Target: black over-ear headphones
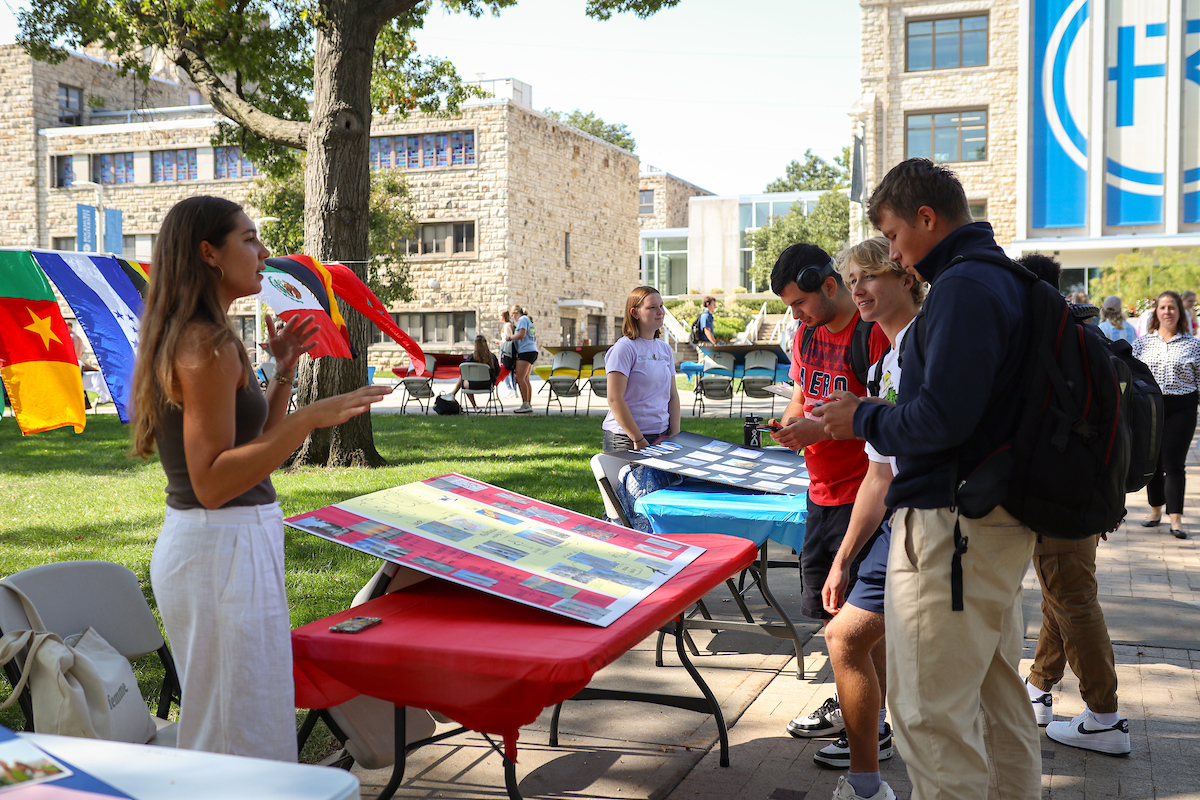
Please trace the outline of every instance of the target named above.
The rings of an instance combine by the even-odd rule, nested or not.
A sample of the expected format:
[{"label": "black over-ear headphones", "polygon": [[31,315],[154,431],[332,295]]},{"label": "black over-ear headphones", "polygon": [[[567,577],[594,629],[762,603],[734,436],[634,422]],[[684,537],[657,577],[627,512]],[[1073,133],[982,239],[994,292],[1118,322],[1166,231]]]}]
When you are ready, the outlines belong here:
[{"label": "black over-ear headphones", "polygon": [[826,279],[834,273],[836,266],[831,258],[827,263],[819,266],[810,265],[803,268],[798,275],[796,282],[799,288],[806,293],[812,293],[818,291]]}]

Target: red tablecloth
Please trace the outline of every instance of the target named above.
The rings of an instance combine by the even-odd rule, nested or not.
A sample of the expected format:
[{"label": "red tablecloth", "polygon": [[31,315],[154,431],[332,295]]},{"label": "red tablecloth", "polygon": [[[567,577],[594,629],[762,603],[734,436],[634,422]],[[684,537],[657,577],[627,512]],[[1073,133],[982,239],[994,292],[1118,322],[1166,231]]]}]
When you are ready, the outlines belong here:
[{"label": "red tablecloth", "polygon": [[[704,554],[606,629],[600,628],[434,579],[298,628],[292,632],[297,707],[326,709],[364,693],[393,703],[439,711],[470,729],[503,736],[508,757],[515,761],[518,729],[535,721],[544,709],[571,697],[588,684],[595,673],[684,611],[727,578],[752,564],[758,549],[748,540],[713,533],[667,537],[706,548]],[[330,634],[330,625],[356,615],[382,617],[384,623],[357,634]]]},{"label": "red tablecloth", "polygon": [[[452,364],[443,364],[439,358],[434,373],[434,380],[457,380],[461,375],[459,367],[462,361],[459,361]],[[398,377],[402,378],[409,377],[409,372],[407,367],[401,368],[393,368],[392,371]],[[501,365],[501,370],[497,380],[497,384],[503,381],[509,374],[509,370]]]}]

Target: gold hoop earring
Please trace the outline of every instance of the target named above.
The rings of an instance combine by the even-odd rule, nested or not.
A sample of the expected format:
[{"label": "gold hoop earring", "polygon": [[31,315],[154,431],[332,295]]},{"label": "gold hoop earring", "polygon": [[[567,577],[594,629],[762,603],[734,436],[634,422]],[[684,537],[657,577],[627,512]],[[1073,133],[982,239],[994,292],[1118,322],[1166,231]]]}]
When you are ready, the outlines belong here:
[{"label": "gold hoop earring", "polygon": [[214,269],[218,272],[219,275],[218,282],[223,282],[224,276],[223,269],[218,265],[213,264],[212,267]]}]

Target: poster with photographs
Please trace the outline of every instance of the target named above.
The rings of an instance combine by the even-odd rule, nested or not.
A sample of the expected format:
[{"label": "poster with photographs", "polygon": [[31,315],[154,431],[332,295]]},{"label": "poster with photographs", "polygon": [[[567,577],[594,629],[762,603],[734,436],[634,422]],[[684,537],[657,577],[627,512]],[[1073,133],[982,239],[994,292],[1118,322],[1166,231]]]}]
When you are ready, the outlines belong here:
[{"label": "poster with photographs", "polygon": [[605,628],[694,560],[704,549],[614,525],[453,473],[372,493],[287,519],[287,525],[430,575]]},{"label": "poster with photographs", "polygon": [[755,449],[687,432],[680,433],[640,450],[609,453],[630,462],[715,483],[778,494],[799,494],[807,491],[809,480],[804,458],[791,451],[784,449]]},{"label": "poster with photographs", "polygon": [[14,800],[18,797],[34,797],[34,793],[22,794],[14,790],[24,789],[69,777],[73,774],[67,767],[25,739],[14,736],[0,742],[0,796],[9,797],[9,790]]}]

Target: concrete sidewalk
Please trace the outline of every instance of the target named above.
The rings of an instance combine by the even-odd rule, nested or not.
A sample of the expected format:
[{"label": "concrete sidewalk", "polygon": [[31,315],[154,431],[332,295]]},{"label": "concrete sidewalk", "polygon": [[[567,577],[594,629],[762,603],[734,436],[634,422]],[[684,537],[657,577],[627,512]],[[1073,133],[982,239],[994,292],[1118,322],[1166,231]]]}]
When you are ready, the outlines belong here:
[{"label": "concrete sidewalk", "polygon": [[[829,740],[795,740],[784,732],[787,720],[818,705],[835,690],[822,637],[813,623],[804,626],[807,677],[797,680],[788,644],[748,634],[695,632],[701,655],[693,659],[719,699],[730,727],[731,765],[719,767],[712,720],[702,715],[643,704],[595,701],[565,705],[559,747],[548,746],[548,713],[522,732],[518,779],[526,798],[721,800],[815,800],[830,797],[841,772],[816,767],[811,756]],[[1193,537],[1176,541],[1165,526],[1148,530],[1137,524],[1146,513],[1144,493],[1129,496],[1129,522],[1101,544],[1098,559],[1099,590],[1116,650],[1121,714],[1129,719],[1134,752],[1129,757],[1111,757],[1063,746],[1041,735],[1043,754],[1043,797],[1058,800],[1098,800],[1102,798],[1200,798],[1200,594],[1200,462],[1194,449],[1189,459],[1186,513]],[[414,752],[398,797],[505,798],[501,761],[479,736],[466,735]],[[596,684],[648,691],[695,692],[672,656],[662,668],[653,667],[653,639],[598,674]],[[1040,625],[1040,591],[1031,569],[1025,580],[1026,644],[1022,670],[1029,668]],[[772,569],[771,585],[785,608],[797,620],[799,578],[793,568]],[[1069,719],[1083,710],[1076,678],[1070,672],[1054,691],[1056,719]],[[901,799],[912,791],[900,754],[882,765],[882,773]],[[387,771],[357,771],[363,782],[363,798],[374,798],[387,779]],[[723,591],[715,593],[709,605],[733,618],[733,608]],[[751,608],[762,619],[771,617],[762,603]]]}]

